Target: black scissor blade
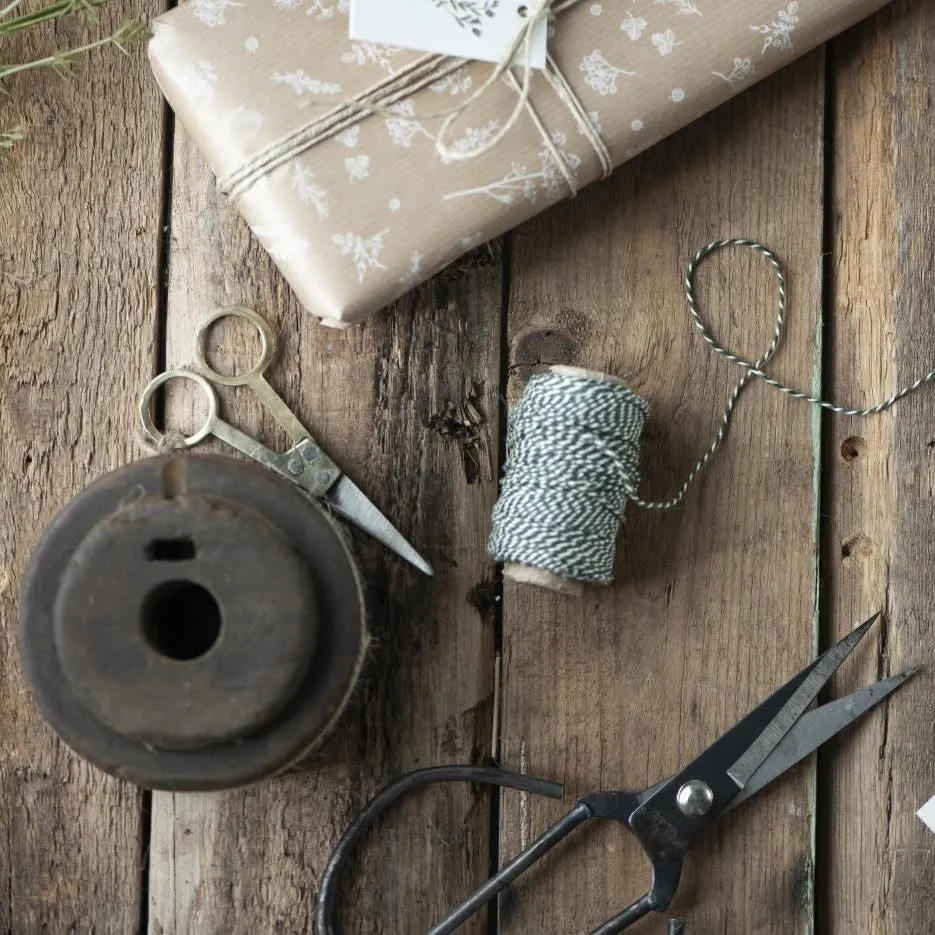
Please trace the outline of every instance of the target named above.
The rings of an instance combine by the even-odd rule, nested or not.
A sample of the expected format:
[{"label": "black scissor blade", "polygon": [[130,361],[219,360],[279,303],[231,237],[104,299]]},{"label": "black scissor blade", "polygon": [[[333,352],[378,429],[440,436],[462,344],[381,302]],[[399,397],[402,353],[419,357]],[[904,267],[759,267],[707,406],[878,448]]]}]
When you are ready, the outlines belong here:
[{"label": "black scissor blade", "polygon": [[866,713],[900,687],[919,670],[914,669],[870,685],[804,714],[749,780],[742,791],[734,799],[727,810],[735,807],[759,791],[779,776],[806,758],[823,744]]},{"label": "black scissor blade", "polygon": [[744,753],[727,771],[739,788],[743,788],[808,708],[841,664],[850,654],[878,617],[879,612],[866,621],[819,657],[804,673],[805,677],[792,694]]},{"label": "black scissor blade", "polygon": [[[648,826],[654,823],[675,829],[682,846],[689,846],[730,806],[746,783],[791,729],[879,615],[875,615],[787,682],[717,740],[695,760],[666,782],[640,797],[642,805],[631,818],[631,826],[651,854]],[[677,794],[684,784],[696,781],[704,783],[713,794],[713,805],[703,816],[690,817],[683,814],[677,803]]]}]

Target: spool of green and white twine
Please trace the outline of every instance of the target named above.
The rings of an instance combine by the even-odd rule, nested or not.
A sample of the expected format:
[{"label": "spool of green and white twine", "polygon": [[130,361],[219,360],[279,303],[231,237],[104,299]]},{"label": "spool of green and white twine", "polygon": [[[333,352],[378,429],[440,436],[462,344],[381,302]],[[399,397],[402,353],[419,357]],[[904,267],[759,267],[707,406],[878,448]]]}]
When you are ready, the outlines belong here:
[{"label": "spool of green and white twine", "polygon": [[[614,376],[573,367],[553,366],[549,372],[532,376],[509,419],[507,450],[500,497],[494,509],[488,551],[495,560],[503,563],[505,577],[571,594],[581,594],[583,583],[609,584],[612,580],[616,540],[629,503],[644,509],[666,510],[682,503],[689,488],[724,443],[738,396],[754,378],[785,394],[840,415],[865,416],[880,413],[935,378],[935,368],[873,407],[860,409],[844,407],[798,391],[770,377],[763,369],[780,345],[786,309],[785,273],[779,260],[766,246],[744,238],[711,242],[696,252],[685,269],[684,288],[691,322],[709,348],[745,371],[728,398],[716,435],[671,499],[649,502],[639,497],[640,441],[650,404]],[[693,280],[699,263],[717,250],[737,246],[751,249],[768,260],[777,278],[778,302],[772,338],[763,354],[753,362],[733,353],[720,344],[700,316]]]},{"label": "spool of green and white twine", "polygon": [[630,390],[621,379],[605,374],[573,367],[553,366],[550,372],[532,376],[520,401],[510,415],[507,442],[508,457],[499,500],[494,509],[489,552],[505,565],[504,573],[513,580],[543,586],[566,593],[581,593],[580,580],[608,583],[612,575],[615,541],[627,505],[639,482],[640,440],[650,404]]}]

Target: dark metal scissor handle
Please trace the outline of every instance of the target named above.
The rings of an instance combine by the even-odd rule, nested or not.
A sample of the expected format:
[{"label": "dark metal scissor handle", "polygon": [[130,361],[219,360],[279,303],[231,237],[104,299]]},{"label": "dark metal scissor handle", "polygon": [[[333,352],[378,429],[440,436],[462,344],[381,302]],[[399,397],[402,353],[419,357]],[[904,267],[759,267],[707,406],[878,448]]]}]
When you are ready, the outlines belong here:
[{"label": "dark metal scissor handle", "polygon": [[409,773],[385,788],[368,804],[338,842],[322,875],[315,917],[315,931],[320,935],[334,935],[332,921],[337,891],[339,873],[350,854],[373,824],[389,807],[406,794],[429,785],[450,782],[474,782],[528,792],[532,794],[559,799],[563,796],[563,788],[559,784],[514,772],[491,767],[444,766],[423,769]]},{"label": "dark metal scissor handle", "polygon": [[[315,928],[318,935],[334,935],[332,921],[340,871],[353,850],[378,817],[400,798],[410,792],[432,784],[456,781],[475,782],[518,790],[556,799],[563,797],[563,788],[556,783],[497,768],[462,766],[449,766],[424,769],[410,773],[388,786],[369,803],[339,841],[323,873],[315,918]],[[599,793],[582,797],[570,812],[551,826],[537,839],[431,929],[428,935],[448,935],[504,889],[548,851],[584,822],[593,817],[620,820],[629,827],[628,817],[639,804],[639,798],[625,793]],[[661,860],[651,853],[653,880],[650,891],[595,931],[591,935],[616,935],[652,911],[663,911],[674,894],[681,870],[681,857],[675,860]]]}]

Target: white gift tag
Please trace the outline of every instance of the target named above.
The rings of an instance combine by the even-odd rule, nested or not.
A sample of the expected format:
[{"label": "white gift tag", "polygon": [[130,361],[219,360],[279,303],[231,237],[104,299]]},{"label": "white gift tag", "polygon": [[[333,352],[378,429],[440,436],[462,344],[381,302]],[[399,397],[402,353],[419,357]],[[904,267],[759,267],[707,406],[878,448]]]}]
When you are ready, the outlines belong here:
[{"label": "white gift tag", "polygon": [[[413,50],[498,63],[502,60],[531,15],[540,8],[543,0],[399,0],[351,0],[350,19],[350,38]],[[543,19],[534,28],[531,44],[531,65],[537,68],[545,68],[547,41],[547,24]],[[525,61],[522,49],[517,57],[518,62]]]},{"label": "white gift tag", "polygon": [[927,826],[931,831],[935,832],[935,796],[918,810],[917,815]]}]

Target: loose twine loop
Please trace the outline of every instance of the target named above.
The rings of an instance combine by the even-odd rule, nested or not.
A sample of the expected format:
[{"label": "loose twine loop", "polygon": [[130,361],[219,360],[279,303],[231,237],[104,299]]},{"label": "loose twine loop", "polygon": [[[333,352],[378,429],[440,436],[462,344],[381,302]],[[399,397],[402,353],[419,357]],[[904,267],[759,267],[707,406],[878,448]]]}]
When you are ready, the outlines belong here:
[{"label": "loose twine loop", "polygon": [[[843,406],[797,390],[770,376],[764,369],[778,349],[783,333],[787,304],[786,276],[780,260],[767,246],[748,239],[717,240],[700,248],[687,264],[683,285],[691,322],[710,350],[746,371],[730,393],[713,440],[691,469],[674,495],[661,501],[648,501],[639,496],[640,439],[650,405],[617,378],[576,368],[553,367],[550,373],[533,375],[510,417],[501,494],[493,512],[488,552],[503,564],[508,578],[580,595],[582,582],[611,583],[616,539],[629,502],[643,509],[668,510],[682,503],[688,490],[724,444],[739,395],[755,379],[787,395],[842,416],[870,416],[884,411],[935,378],[935,368],[876,405],[865,408]],[[706,257],[725,247],[745,247],[765,258],[776,276],[778,300],[771,340],[757,360],[749,360],[722,345],[702,317],[695,289],[696,270]]]},{"label": "loose twine loop", "polygon": [[169,429],[162,433],[158,440],[155,440],[141,428],[136,428],[133,434],[133,442],[145,456],[155,456],[172,453],[186,448],[186,437],[180,430],[173,428]]},{"label": "loose twine loop", "polygon": [[[513,42],[482,86],[463,102],[450,110],[440,128],[436,141],[436,150],[445,161],[472,159],[496,147],[519,120],[524,110],[529,108],[531,91],[533,42],[538,28],[556,17],[558,13],[575,5],[582,0],[542,0],[540,7],[524,14],[526,21]],[[508,77],[518,94],[514,109],[501,128],[482,144],[462,152],[450,149],[446,138],[456,120],[495,85],[504,75]],[[580,128],[598,155],[605,177],[609,176],[613,168],[610,154],[592,118],[557,65],[550,53],[544,75],[558,95],[572,111]],[[564,176],[573,196],[577,191],[576,182],[537,114],[530,110],[539,131],[557,166]],[[510,69],[522,51],[522,82],[518,83]]]}]

